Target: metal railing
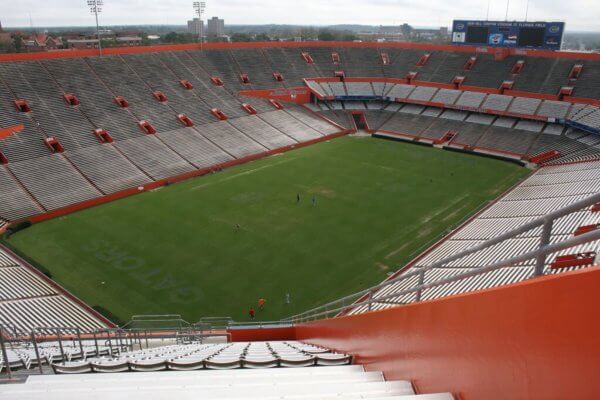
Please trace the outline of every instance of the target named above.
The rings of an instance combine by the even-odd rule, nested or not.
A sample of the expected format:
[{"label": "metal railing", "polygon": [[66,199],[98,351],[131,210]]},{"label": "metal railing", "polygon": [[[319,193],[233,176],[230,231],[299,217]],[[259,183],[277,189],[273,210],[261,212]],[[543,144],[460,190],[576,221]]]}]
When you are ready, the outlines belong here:
[{"label": "metal railing", "polygon": [[[29,333],[25,334],[21,331],[15,336],[12,328],[8,328],[4,325],[0,325],[0,369],[5,373],[10,381],[12,374],[11,359],[8,352],[14,350],[22,351],[26,349],[33,350],[33,357],[28,357],[32,367],[37,369],[39,374],[44,374],[44,365],[48,366],[76,359],[85,359],[90,356],[108,355],[112,357],[125,351],[133,351],[137,348],[141,349],[150,347],[150,341],[172,341],[180,344],[203,343],[205,338],[219,336],[226,337],[227,343],[231,339],[229,333],[218,333],[197,329],[191,326],[178,329],[157,329],[153,330],[141,329],[105,328],[92,331],[84,331],[77,327],[62,327],[58,326],[33,328]],[[59,352],[50,358],[44,350],[48,348],[43,346],[44,343],[49,343]],[[106,352],[101,354],[101,349]],[[27,365],[25,369],[31,369]]]},{"label": "metal railing", "polygon": [[[501,235],[436,262],[428,266],[420,267],[418,271],[404,273],[397,277],[374,286],[285,319],[293,323],[298,323],[345,314],[364,306],[369,310],[377,303],[396,305],[406,304],[395,299],[402,296],[414,295],[410,302],[420,302],[424,290],[456,282],[479,275],[488,273],[526,261],[535,260],[534,272],[530,278],[538,277],[543,275],[547,258],[551,254],[600,239],[600,230],[595,230],[554,244],[550,243],[552,228],[557,219],[581,210],[600,202],[600,192],[580,201],[536,219]],[[431,282],[425,284],[425,273],[431,270],[494,246],[532,230],[541,227],[542,229],[537,249],[483,267],[475,268],[467,272]],[[417,280],[416,286],[379,297],[374,297],[377,292],[409,279]]]}]

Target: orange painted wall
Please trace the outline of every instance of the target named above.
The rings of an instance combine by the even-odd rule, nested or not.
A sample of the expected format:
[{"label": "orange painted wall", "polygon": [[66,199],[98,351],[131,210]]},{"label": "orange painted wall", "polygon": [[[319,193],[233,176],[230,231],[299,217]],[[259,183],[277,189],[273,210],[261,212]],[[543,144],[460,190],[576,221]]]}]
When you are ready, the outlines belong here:
[{"label": "orange painted wall", "polygon": [[[295,88],[281,88],[271,89],[249,90],[244,90],[239,92],[239,95],[244,96],[263,98],[299,104],[310,103],[310,90],[306,87],[297,87]],[[293,94],[296,98],[291,98]]]},{"label": "orange painted wall", "polygon": [[15,133],[19,133],[20,132],[24,129],[24,125],[15,125],[8,127],[4,128],[0,128],[0,140],[1,140],[10,136]]},{"label": "orange painted wall", "polygon": [[600,266],[494,289],[360,315],[314,322],[297,327],[296,338],[356,355],[356,362],[364,364],[368,370],[383,370],[387,379],[405,379],[413,381],[419,393],[449,391],[459,395],[462,400],[574,399],[589,400],[600,398],[600,321],[598,307],[600,299]]},{"label": "orange painted wall", "polygon": [[295,340],[295,327],[285,327],[283,328],[268,328],[246,329],[228,329],[227,331],[231,336],[231,342],[250,341],[266,341],[289,340]]}]

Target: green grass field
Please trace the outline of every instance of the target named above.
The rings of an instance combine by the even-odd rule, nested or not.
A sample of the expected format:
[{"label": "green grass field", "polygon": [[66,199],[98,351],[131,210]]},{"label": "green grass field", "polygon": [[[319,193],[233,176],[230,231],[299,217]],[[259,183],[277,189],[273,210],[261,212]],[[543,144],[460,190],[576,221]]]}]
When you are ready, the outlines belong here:
[{"label": "green grass field", "polygon": [[[229,316],[246,321],[248,308],[261,297],[268,299],[266,309],[256,315],[260,321],[278,319],[378,283],[434,240],[526,175],[527,170],[511,163],[424,147],[363,137],[344,137],[247,164],[38,224],[11,237],[9,243],[51,271],[54,279],[89,304],[104,307],[125,321],[135,314],[177,313],[192,322],[203,316]],[[297,193],[302,197],[300,203],[295,202]],[[286,304],[286,292],[290,295],[290,303]]]}]

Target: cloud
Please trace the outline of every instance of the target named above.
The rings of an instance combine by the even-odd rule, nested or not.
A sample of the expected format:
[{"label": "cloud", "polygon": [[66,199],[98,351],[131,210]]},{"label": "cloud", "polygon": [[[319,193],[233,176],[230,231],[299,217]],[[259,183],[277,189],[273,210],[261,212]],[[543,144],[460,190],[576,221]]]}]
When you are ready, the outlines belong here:
[{"label": "cloud", "polygon": [[[319,0],[257,0],[250,2],[246,0],[225,0],[215,1],[207,0],[207,16],[219,15],[231,24],[293,24],[314,25],[347,24],[389,25],[407,22],[416,26],[450,26],[452,19],[485,19],[489,1],[483,0],[330,0],[326,2]],[[1,19],[4,26],[29,26],[31,21],[34,26],[88,26],[94,24],[94,17],[90,14],[85,0],[28,0],[12,1],[4,0]],[[100,19],[103,25],[162,24],[183,24],[193,16],[192,0],[104,0],[104,9]],[[565,20],[570,30],[597,30],[597,20],[600,16],[600,5],[597,0],[573,0],[566,2],[558,2],[554,0],[510,0],[509,19],[524,19],[527,1],[529,1],[529,20]],[[496,2],[489,0],[490,19],[505,19],[506,1]]]}]

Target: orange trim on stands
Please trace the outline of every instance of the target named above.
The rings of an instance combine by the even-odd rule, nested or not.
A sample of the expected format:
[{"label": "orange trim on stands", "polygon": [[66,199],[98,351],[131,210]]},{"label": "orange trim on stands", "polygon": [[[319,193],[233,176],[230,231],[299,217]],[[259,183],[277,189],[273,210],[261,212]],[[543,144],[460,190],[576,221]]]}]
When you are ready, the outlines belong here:
[{"label": "orange trim on stands", "polygon": [[0,139],[3,139],[8,137],[15,133],[19,133],[20,132],[24,129],[24,125],[20,124],[21,125],[16,125],[5,128],[0,129]]},{"label": "orange trim on stands", "polygon": [[511,285],[358,315],[318,321],[296,326],[296,339],[352,354],[356,363],[363,364],[367,371],[383,371],[387,380],[409,380],[413,382],[418,393],[453,392],[462,400],[484,399],[488,400],[521,399],[597,399],[600,388],[600,382],[597,378],[597,361],[600,357],[600,321],[596,317],[596,306],[600,300],[600,266],[582,270],[544,277]]},{"label": "orange trim on stands", "polygon": [[[234,342],[268,341],[287,340],[295,340],[295,328],[291,325],[290,327],[276,328],[259,328],[237,329],[228,329],[227,331],[231,336],[231,341]],[[260,325],[260,322],[256,323]]]},{"label": "orange trim on stands", "polygon": [[[384,43],[372,42],[347,42],[341,41],[323,42],[315,41],[313,42],[246,42],[224,43],[205,43],[201,46],[204,50],[223,49],[276,48],[296,48],[303,49],[319,47],[368,48],[379,48],[420,49],[424,51],[451,51],[458,52],[497,55],[502,50],[504,56],[517,55],[550,58],[558,58],[578,60],[600,60],[600,53],[557,52],[540,50],[511,49],[500,49],[492,47],[479,46],[438,45],[434,44],[403,42],[388,42]],[[0,62],[27,61],[36,60],[98,56],[100,52],[96,49],[88,49],[84,50],[60,50],[44,52],[0,54]],[[151,46],[103,48],[103,55],[139,54],[143,53],[173,51],[200,50],[200,44],[176,44],[172,45],[157,45]]]},{"label": "orange trim on stands", "polygon": [[268,99],[272,99],[287,102],[299,104],[310,103],[310,90],[306,87],[295,87],[293,88],[281,88],[273,89],[251,90],[243,90],[237,93],[242,96],[244,96]]}]

